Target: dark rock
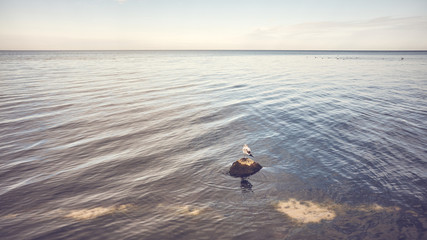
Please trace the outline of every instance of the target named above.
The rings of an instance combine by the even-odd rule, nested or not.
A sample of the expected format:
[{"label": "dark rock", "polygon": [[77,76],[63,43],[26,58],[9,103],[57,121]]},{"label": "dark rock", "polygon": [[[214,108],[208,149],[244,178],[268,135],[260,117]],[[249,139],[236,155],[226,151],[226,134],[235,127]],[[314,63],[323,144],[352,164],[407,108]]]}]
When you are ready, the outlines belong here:
[{"label": "dark rock", "polygon": [[251,159],[247,158],[242,158],[237,161],[233,163],[231,167],[229,172],[231,176],[236,177],[247,177],[256,173],[262,168],[262,166]]}]

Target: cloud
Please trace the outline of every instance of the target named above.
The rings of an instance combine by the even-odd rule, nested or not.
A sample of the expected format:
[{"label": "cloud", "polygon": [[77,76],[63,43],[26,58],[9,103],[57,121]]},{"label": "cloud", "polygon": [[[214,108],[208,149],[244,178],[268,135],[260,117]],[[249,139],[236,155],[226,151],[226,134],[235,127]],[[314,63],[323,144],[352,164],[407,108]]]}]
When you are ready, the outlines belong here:
[{"label": "cloud", "polygon": [[320,22],[308,22],[291,25],[283,25],[266,28],[257,29],[250,33],[247,38],[250,44],[261,46],[268,45],[272,48],[277,49],[387,49],[403,49],[427,49],[427,43],[423,40],[427,38],[427,17],[421,17],[396,18],[388,17],[382,17],[363,21],[350,21],[334,22],[330,21]]},{"label": "cloud", "polygon": [[122,4],[128,0],[114,0],[117,2],[121,4]]}]

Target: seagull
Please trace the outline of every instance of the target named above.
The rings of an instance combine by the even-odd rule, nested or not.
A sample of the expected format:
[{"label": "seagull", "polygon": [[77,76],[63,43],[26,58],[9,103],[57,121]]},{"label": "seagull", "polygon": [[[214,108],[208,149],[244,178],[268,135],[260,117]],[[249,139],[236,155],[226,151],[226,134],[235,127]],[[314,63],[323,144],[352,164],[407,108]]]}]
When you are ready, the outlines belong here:
[{"label": "seagull", "polygon": [[251,149],[245,144],[244,143],[242,150],[243,153],[249,156],[254,157],[251,153]]}]

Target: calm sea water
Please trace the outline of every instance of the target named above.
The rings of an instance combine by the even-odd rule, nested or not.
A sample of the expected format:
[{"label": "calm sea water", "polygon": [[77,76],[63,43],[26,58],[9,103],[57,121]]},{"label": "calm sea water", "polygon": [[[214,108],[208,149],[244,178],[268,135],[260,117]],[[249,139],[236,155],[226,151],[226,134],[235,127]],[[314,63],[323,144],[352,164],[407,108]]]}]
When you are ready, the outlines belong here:
[{"label": "calm sea water", "polygon": [[[0,239],[427,239],[427,52],[215,51],[78,51],[24,52],[2,51],[0,55]],[[315,223],[302,223],[297,219],[276,210],[277,203],[291,199],[318,204],[337,213],[335,218]],[[246,143],[251,147],[256,161],[265,167],[260,172],[243,181],[227,175],[230,165],[242,156],[241,147]]]}]

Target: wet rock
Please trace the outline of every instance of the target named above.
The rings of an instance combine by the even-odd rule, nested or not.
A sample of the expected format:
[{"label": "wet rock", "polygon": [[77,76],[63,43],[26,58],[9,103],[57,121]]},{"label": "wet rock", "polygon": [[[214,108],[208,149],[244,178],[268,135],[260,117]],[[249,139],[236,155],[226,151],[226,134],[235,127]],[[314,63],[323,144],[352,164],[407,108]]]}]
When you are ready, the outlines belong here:
[{"label": "wet rock", "polygon": [[247,177],[256,173],[262,168],[262,166],[251,159],[247,158],[242,158],[237,161],[233,163],[231,167],[229,172],[231,176],[236,177]]}]

